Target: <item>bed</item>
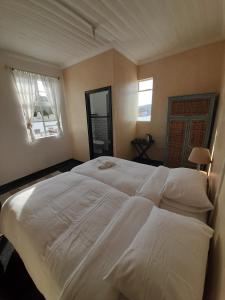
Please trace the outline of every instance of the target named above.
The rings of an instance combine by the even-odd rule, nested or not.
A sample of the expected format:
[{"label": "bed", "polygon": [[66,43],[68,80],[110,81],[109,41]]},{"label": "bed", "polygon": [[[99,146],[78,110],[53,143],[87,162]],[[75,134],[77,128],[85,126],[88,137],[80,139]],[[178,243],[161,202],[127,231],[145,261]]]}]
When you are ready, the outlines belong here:
[{"label": "bed", "polygon": [[[167,196],[166,200],[174,206],[185,211],[183,215],[192,214],[204,214],[213,207],[201,194],[194,203],[188,199],[183,203],[182,190],[176,194],[175,201],[171,200],[170,193],[174,193],[173,178],[179,181],[180,175],[175,172],[168,182],[170,170],[164,167],[157,168],[111,157],[102,157],[77,167],[70,171],[34,185],[10,197],[5,203],[2,209],[0,219],[0,230],[7,237],[21,257],[29,273],[37,287],[47,300],[70,300],[74,299],[83,300],[94,299],[99,300],[136,299],[135,291],[127,291],[126,283],[132,281],[133,277],[126,280],[127,268],[126,261],[124,273],[116,270],[124,268],[123,261],[118,265],[121,259],[125,254],[138,236],[142,236],[149,219],[154,220],[153,216],[157,214],[156,221],[162,218],[161,225],[156,226],[152,233],[150,244],[156,244],[161,250],[163,244],[168,257],[170,244],[165,247],[165,240],[173,240],[174,221],[179,222],[181,240],[187,230],[185,243],[201,241],[197,250],[203,257],[197,271],[198,277],[198,293],[193,296],[185,284],[183,291],[183,299],[201,299],[203,288],[208,249],[209,240],[212,235],[211,229],[197,218],[182,216],[164,209],[160,208],[161,200]],[[174,290],[165,298],[165,294],[157,294],[160,289],[149,291],[142,287],[146,295],[160,299],[176,299]],[[172,231],[166,230],[170,236],[159,240],[155,235],[157,231],[163,224]],[[169,256],[165,261],[165,254],[161,254],[164,258],[162,270],[171,269],[171,264],[174,258]],[[119,277],[121,282],[125,282],[123,287],[118,286],[115,274],[123,273],[125,277]],[[195,183],[198,177],[204,189],[205,179],[196,173]],[[111,162],[111,167],[104,169],[99,168],[107,162]],[[138,255],[138,247],[134,245],[131,252]],[[192,236],[195,231],[197,236]],[[182,195],[179,203],[179,195]],[[195,259],[196,253],[191,259]],[[192,280],[191,277],[184,280]],[[137,273],[134,265],[134,272]],[[154,228],[154,224],[149,227]],[[135,262],[140,260],[135,258]],[[161,235],[160,231],[157,236]]]},{"label": "bed", "polygon": [[[170,169],[162,166],[158,167],[138,163],[114,157],[102,156],[75,167],[71,171],[75,173],[91,177],[123,192],[131,196],[138,195],[152,200],[155,204],[160,206],[161,208],[169,210],[173,212],[196,218],[204,222],[207,222],[208,213],[208,209],[199,210],[187,209],[181,206],[176,202],[172,202],[162,196],[162,190],[168,176]],[[98,168],[108,161],[112,162],[113,166],[112,168],[107,168],[103,170]]]}]

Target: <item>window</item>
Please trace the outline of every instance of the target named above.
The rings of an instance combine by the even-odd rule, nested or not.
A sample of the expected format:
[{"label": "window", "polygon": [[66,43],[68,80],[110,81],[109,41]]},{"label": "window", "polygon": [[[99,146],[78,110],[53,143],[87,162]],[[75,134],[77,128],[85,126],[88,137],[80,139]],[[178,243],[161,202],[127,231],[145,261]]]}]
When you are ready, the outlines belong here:
[{"label": "window", "polygon": [[153,78],[149,78],[151,79],[141,80],[138,83],[138,115],[137,120],[140,121],[150,121],[151,119],[152,98],[153,82]]},{"label": "window", "polygon": [[39,138],[49,136],[58,135],[59,131],[59,128],[57,124],[57,120],[56,116],[51,108],[51,106],[47,96],[47,93],[43,85],[42,81],[38,80],[37,82],[38,92],[37,100],[34,109],[34,113],[32,123],[32,129],[34,134],[36,138]]},{"label": "window", "polygon": [[13,69],[13,76],[18,94],[18,96],[23,112],[25,122],[30,140],[40,139],[39,138],[52,136],[59,135],[61,132],[60,114],[59,103],[60,98],[59,85],[59,80],[55,78],[38,74],[31,73]]}]

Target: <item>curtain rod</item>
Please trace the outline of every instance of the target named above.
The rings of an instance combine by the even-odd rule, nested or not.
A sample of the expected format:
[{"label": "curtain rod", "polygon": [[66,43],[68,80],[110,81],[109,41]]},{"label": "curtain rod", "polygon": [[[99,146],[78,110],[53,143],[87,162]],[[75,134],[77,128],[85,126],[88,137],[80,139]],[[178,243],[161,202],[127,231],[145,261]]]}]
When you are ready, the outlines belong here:
[{"label": "curtain rod", "polygon": [[6,65],[5,64],[5,68],[8,69],[13,70],[11,71],[16,70],[26,72],[33,74],[42,75],[40,76],[45,76],[58,79],[59,81],[60,79],[59,75],[58,77],[56,76],[44,74],[41,74],[37,72],[33,72],[29,71],[14,67]]}]

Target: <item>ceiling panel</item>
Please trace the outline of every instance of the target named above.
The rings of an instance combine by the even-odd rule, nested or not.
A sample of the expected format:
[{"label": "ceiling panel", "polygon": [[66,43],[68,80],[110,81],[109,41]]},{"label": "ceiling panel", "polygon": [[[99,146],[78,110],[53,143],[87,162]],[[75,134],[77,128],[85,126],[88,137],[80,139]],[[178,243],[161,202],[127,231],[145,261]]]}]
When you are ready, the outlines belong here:
[{"label": "ceiling panel", "polygon": [[225,0],[93,0],[0,0],[0,48],[36,58],[65,67],[78,62],[113,47],[119,50],[136,63],[141,63],[210,43],[225,39]]}]

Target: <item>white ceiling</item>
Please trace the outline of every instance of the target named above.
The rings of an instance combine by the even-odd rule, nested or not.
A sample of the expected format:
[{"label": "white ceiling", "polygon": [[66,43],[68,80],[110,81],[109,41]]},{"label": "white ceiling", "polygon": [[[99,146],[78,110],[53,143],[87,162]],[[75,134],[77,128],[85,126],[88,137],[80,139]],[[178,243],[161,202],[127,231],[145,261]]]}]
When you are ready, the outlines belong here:
[{"label": "white ceiling", "polygon": [[[0,48],[39,59],[65,67],[76,63],[110,48],[116,48],[130,59],[139,64],[213,42],[225,39],[225,0],[0,0]],[[93,39],[92,27],[96,27],[96,35]]]}]

